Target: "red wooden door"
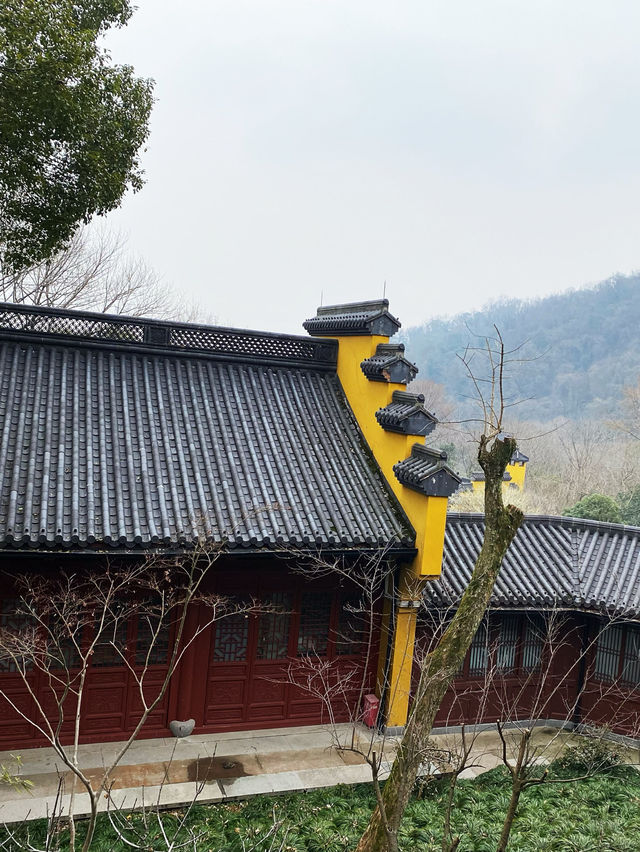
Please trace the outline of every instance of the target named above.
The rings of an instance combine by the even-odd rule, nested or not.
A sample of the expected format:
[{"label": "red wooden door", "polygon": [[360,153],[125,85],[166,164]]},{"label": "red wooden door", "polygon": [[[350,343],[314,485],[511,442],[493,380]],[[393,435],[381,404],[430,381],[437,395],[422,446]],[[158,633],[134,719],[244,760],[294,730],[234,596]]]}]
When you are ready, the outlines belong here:
[{"label": "red wooden door", "polygon": [[[143,707],[140,679],[143,678],[142,687],[147,705],[154,701],[160,691],[167,672],[171,629],[169,625],[163,628],[155,641],[151,643],[153,624],[151,619],[139,614],[122,623],[115,639],[126,658],[128,665],[124,663],[119,653],[106,641],[98,645],[91,661],[84,692],[81,731],[83,739],[87,741],[126,739],[142,717]],[[168,689],[156,708],[150,713],[142,730],[142,736],[165,736],[168,723]]]},{"label": "red wooden door", "polygon": [[[331,698],[332,709],[337,719],[347,719],[358,694],[363,675],[363,647],[354,636],[350,642],[344,640],[347,627],[344,612],[345,592],[324,584],[310,584],[299,578],[283,577],[278,579],[265,577],[260,580],[256,592],[261,609],[258,613],[233,615],[219,620],[210,631],[199,657],[201,664],[208,667],[207,684],[202,724],[204,730],[225,730],[273,727],[295,724],[312,724],[329,721],[329,710],[326,698]],[[331,696],[323,696],[324,684],[334,687]]]}]

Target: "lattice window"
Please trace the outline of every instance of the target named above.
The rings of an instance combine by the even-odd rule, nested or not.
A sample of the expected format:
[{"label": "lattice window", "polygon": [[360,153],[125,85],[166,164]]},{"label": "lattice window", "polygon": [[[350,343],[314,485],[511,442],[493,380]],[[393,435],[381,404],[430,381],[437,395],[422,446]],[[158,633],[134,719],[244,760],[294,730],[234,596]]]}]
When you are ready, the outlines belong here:
[{"label": "lattice window", "polygon": [[142,342],[144,338],[144,324],[121,321],[116,319],[107,321],[99,320],[87,317],[42,314],[34,312],[10,310],[2,310],[0,314],[0,327],[21,331],[33,331],[45,334],[86,337],[113,340],[113,341]]},{"label": "lattice window", "polygon": [[225,617],[215,624],[215,635],[213,657],[213,662],[244,662],[247,658],[249,627],[249,616],[245,613],[239,613]]},{"label": "lattice window", "polygon": [[172,346],[202,350],[276,358],[303,360],[330,359],[332,351],[329,347],[309,340],[247,333],[215,329],[173,327],[170,334],[170,342]]},{"label": "lattice window", "polygon": [[602,629],[598,636],[596,650],[596,654],[594,670],[594,675],[598,680],[606,682],[611,682],[615,680],[618,674],[623,632],[622,626],[610,626]]},{"label": "lattice window", "polygon": [[332,600],[332,592],[303,592],[301,601],[300,624],[297,649],[297,653],[299,657],[310,655],[325,657],[327,653]]},{"label": "lattice window", "polygon": [[9,310],[0,310],[0,328],[60,336],[69,336],[139,344],[152,343],[182,349],[194,349],[234,355],[246,355],[263,358],[334,364],[337,351],[335,343],[280,335],[223,329],[174,326],[143,322],[133,322],[116,318],[103,319],[84,315],[66,315],[51,309],[31,309],[27,307],[15,307]]},{"label": "lattice window", "polygon": [[542,659],[545,637],[545,629],[543,620],[538,616],[529,614],[526,618],[523,642],[522,663],[522,670],[526,672],[530,672],[540,667]]},{"label": "lattice window", "polygon": [[356,595],[343,598],[339,609],[336,642],[336,652],[339,656],[359,654],[361,650],[363,623],[364,613],[359,612],[360,602]]},{"label": "lattice window", "polygon": [[472,641],[469,652],[469,676],[474,677],[484,676],[487,670],[488,660],[488,632],[486,623],[482,623],[479,627]]},{"label": "lattice window", "polygon": [[[21,607],[20,601],[16,598],[8,598],[3,600],[0,610],[0,630],[6,631],[6,643],[9,648],[24,650],[20,636],[23,632],[35,627],[33,620],[25,613],[20,611]],[[16,672],[18,668],[17,664],[8,652],[4,652],[0,658],[0,672]],[[25,669],[30,670],[33,666],[32,662],[18,655],[15,660],[24,660]],[[12,637],[16,637],[15,642]]]},{"label": "lattice window", "polygon": [[518,616],[514,615],[502,615],[500,621],[498,642],[495,659],[498,672],[503,675],[513,672],[516,667],[516,659],[520,628],[520,620]]},{"label": "lattice window", "polygon": [[263,603],[278,610],[271,612],[262,612],[259,618],[257,656],[259,660],[273,660],[287,658],[288,650],[292,603],[292,594],[285,592],[279,592],[272,595]]},{"label": "lattice window", "polygon": [[116,622],[112,622],[106,625],[96,645],[92,658],[92,665],[99,668],[120,666],[124,664],[122,658],[122,654],[126,654],[126,649],[128,637],[128,621],[124,619],[120,619]]},{"label": "lattice window", "polygon": [[165,618],[154,640],[154,635],[158,628],[160,619],[158,615],[152,613],[148,614],[139,614],[138,619],[135,652],[135,665],[144,666],[148,661],[148,665],[166,665],[168,661],[170,645],[170,626]]},{"label": "lattice window", "polygon": [[625,631],[625,646],[623,662],[622,679],[624,683],[635,687],[640,685],[640,628],[628,626]]}]

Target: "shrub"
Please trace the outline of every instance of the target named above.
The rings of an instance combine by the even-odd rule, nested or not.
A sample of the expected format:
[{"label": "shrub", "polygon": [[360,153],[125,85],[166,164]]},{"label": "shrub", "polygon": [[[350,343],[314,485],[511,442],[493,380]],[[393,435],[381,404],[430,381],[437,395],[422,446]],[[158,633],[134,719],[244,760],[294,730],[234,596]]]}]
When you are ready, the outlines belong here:
[{"label": "shrub", "polygon": [[598,772],[603,773],[608,772],[620,766],[624,761],[623,747],[606,740],[600,734],[596,736],[583,736],[576,745],[567,747],[561,756],[554,761],[553,767],[562,771],[582,775]]},{"label": "shrub", "polygon": [[622,523],[622,518],[619,505],[613,498],[606,495],[596,493],[584,497],[573,506],[565,509],[563,513],[563,516],[607,522],[618,523]]}]

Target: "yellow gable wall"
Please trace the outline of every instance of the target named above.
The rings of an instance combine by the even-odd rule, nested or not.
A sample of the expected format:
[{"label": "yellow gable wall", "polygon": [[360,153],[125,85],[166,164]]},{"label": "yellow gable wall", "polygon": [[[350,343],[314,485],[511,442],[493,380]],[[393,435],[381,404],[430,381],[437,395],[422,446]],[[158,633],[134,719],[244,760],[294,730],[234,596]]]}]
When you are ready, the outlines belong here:
[{"label": "yellow gable wall", "polygon": [[[407,390],[404,384],[368,380],[361,368],[361,362],[374,355],[378,344],[390,342],[388,337],[378,335],[336,336],[339,341],[337,372],[350,405],[380,468],[415,530],[417,555],[412,564],[403,568],[400,575],[393,637],[383,627],[378,670],[378,693],[382,690],[388,639],[391,641],[389,670],[386,683],[387,695],[386,724],[391,727],[402,726],[406,723],[410,698],[412,666],[418,608],[411,604],[420,600],[425,580],[439,575],[441,571],[448,498],[426,496],[404,486],[396,478],[392,466],[410,456],[413,443],[425,443],[425,436],[408,436],[384,430],[377,422],[375,411],[391,403],[393,390]],[[390,623],[389,601],[385,603],[384,617],[386,628]]]},{"label": "yellow gable wall", "polygon": [[375,412],[391,402],[393,391],[407,389],[403,384],[368,380],[360,366],[362,361],[374,355],[378,344],[390,342],[387,336],[340,336],[337,372],[348,400],[366,439],[387,481],[403,507],[416,532],[416,545],[418,553],[414,566],[416,576],[438,576],[441,570],[442,555],[447,504],[447,498],[427,497],[400,484],[393,471],[393,466],[410,455],[413,443],[425,443],[425,436],[408,436],[384,430],[377,422]]},{"label": "yellow gable wall", "polygon": [[521,491],[524,489],[524,485],[526,472],[526,463],[519,462],[521,463],[508,464],[505,471],[511,475],[511,482],[515,483]]}]

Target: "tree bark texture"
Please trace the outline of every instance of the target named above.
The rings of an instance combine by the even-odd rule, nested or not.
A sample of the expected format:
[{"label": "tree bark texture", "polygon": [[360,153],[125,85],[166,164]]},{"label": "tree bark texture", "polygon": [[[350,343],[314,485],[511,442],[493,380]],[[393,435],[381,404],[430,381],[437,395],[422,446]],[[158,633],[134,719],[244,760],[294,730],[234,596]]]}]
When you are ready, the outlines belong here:
[{"label": "tree bark texture", "polygon": [[504,506],[502,495],[503,474],[516,446],[515,438],[499,436],[492,441],[484,435],[480,439],[478,460],[485,473],[485,531],[483,543],[470,580],[455,615],[436,647],[425,659],[417,692],[407,725],[382,796],[384,816],[378,804],[358,844],[357,852],[392,852],[397,846],[398,830],[424,757],[424,751],[437,711],[461,664],[485,613],[503,558],[523,519],[522,511],[511,505]]}]

